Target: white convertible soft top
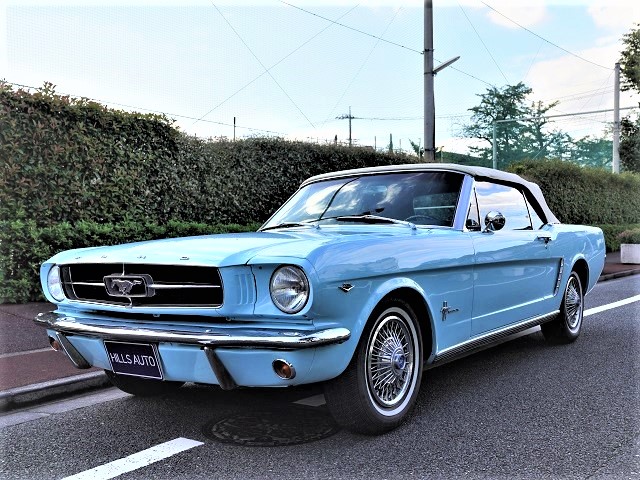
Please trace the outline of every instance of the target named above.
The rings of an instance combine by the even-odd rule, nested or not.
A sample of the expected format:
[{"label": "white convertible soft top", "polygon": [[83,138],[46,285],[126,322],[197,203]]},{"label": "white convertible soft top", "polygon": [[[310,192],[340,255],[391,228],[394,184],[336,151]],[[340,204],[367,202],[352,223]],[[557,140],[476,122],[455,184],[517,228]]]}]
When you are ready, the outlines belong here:
[{"label": "white convertible soft top", "polygon": [[469,175],[479,180],[494,180],[500,183],[513,184],[523,187],[537,203],[544,213],[547,223],[560,223],[548,206],[538,185],[528,181],[515,174],[484,167],[470,166],[446,163],[424,163],[420,164],[408,164],[371,167],[326,173],[311,177],[303,182],[301,186],[320,181],[345,177],[377,174],[407,172],[434,171],[451,171]]}]

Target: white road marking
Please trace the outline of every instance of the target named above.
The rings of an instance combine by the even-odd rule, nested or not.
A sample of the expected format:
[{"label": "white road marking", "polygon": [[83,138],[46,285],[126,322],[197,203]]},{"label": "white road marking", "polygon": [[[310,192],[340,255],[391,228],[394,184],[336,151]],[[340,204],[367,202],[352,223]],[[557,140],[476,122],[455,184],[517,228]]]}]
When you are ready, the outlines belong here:
[{"label": "white road marking", "polygon": [[114,388],[101,392],[85,395],[75,398],[42,404],[5,414],[0,416],[0,430],[7,427],[29,422],[54,415],[67,412],[86,407],[131,396]]},{"label": "white road marking", "polygon": [[584,311],[583,316],[585,317],[605,311],[611,309],[619,307],[640,301],[640,294],[635,296],[631,297],[615,302],[597,307],[591,308]]},{"label": "white road marking", "polygon": [[13,357],[18,356],[25,354],[41,353],[46,352],[54,351],[51,347],[47,347],[45,348],[37,349],[33,350],[17,352],[2,354],[0,354],[0,359]]},{"label": "white road marking", "polygon": [[103,480],[110,479],[129,472],[133,471],[203,444],[204,443],[184,438],[179,438],[163,443],[129,456],[65,478],[64,480]]}]

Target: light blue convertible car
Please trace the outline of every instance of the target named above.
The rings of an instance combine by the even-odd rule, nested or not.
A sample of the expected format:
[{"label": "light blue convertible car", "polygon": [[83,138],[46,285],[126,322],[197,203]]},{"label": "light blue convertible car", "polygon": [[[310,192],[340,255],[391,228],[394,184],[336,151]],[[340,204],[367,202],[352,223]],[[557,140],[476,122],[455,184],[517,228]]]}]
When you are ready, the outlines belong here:
[{"label": "light blue convertible car", "polygon": [[539,324],[547,341],[566,344],[579,337],[583,319],[583,297],[594,287],[605,262],[605,242],[600,228],[561,224],[547,206],[538,186],[515,175],[493,170],[449,164],[415,164],[343,171],[312,177],[256,232],[153,241],[110,247],[88,248],[59,253],[41,266],[41,279],[47,299],[57,305],[57,311],[40,314],[35,321],[46,328],[53,348],[64,351],[77,368],[98,367],[104,369],[115,386],[136,395],[161,394],[189,382],[219,385],[223,390],[239,387],[282,387],[323,381],[327,405],[338,423],[354,431],[375,434],[392,429],[406,418],[416,400],[424,368],[462,356]]}]

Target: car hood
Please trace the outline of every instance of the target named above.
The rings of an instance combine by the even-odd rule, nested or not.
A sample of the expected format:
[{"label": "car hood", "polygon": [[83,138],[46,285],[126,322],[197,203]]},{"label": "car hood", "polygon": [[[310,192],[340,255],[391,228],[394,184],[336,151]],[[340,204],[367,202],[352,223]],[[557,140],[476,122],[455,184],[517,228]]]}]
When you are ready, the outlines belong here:
[{"label": "car hood", "polygon": [[402,236],[428,233],[429,230],[413,230],[403,225],[363,226],[353,226],[346,228],[324,228],[319,229],[310,227],[294,228],[269,232],[262,232],[212,235],[149,241],[113,246],[86,248],[67,251],[59,254],[50,259],[51,263],[65,264],[76,263],[107,263],[204,264],[222,267],[226,266],[247,264],[256,255],[266,257],[308,258],[315,249],[328,243],[349,242],[358,239],[377,237]]}]

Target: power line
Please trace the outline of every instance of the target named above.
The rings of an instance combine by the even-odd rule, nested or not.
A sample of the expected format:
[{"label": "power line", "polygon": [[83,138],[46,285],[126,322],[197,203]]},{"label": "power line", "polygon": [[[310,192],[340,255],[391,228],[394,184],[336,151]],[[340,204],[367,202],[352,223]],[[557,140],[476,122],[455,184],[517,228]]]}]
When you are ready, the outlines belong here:
[{"label": "power line", "polygon": [[[333,20],[287,2],[283,0],[279,0],[284,4],[294,8],[342,27],[379,40],[386,43],[423,55],[424,52],[380,37],[376,35],[360,30]],[[469,77],[488,85],[494,87],[495,85],[480,78],[452,66],[447,68],[449,68]],[[440,62],[442,60],[434,59]]]},{"label": "power line", "polygon": [[504,78],[506,83],[509,84],[509,81],[497,62],[489,49],[485,43],[474,25],[466,13],[464,9],[460,3],[458,3],[461,10],[467,20],[479,39],[482,44],[494,63]]},{"label": "power line", "polygon": [[[452,70],[454,70],[464,75],[474,79],[483,83],[488,86],[493,87],[495,88],[495,84],[493,84],[482,79],[478,77],[461,70],[453,66],[450,66],[446,68],[448,68]],[[440,59],[436,59],[437,61],[442,63]]]},{"label": "power line", "polygon": [[[328,29],[334,25],[329,24],[288,54],[272,65],[265,71],[259,74],[259,75],[219,103],[198,119],[194,124],[203,119],[224,104],[229,100],[249,86],[266,74],[271,70],[309,43]],[[337,18],[340,19],[352,12],[352,11],[360,5],[357,4]]]},{"label": "power line", "polygon": [[218,7],[211,1],[213,6],[240,40],[259,64],[260,64],[267,74],[271,77],[274,82],[302,115],[315,130],[316,127],[309,119],[295,102],[288,94],[271,73],[267,68],[257,56],[232,25],[222,13]]},{"label": "power line", "polygon": [[323,123],[321,129],[325,125],[350,88],[366,64],[383,37],[397,16],[401,9],[397,9],[395,13],[387,25],[379,38],[378,38],[366,57],[338,100]]},{"label": "power line", "polygon": [[328,18],[305,9],[289,3],[283,0],[281,0],[281,3],[304,12],[332,23],[367,36],[371,37],[383,42],[408,50],[420,54],[424,53],[420,50],[414,49],[398,43],[388,40],[384,39],[380,37],[358,29],[335,21]]},{"label": "power line", "polygon": [[555,47],[575,57],[591,64],[607,70],[612,70],[612,69],[599,64],[587,59],[568,50],[550,41],[529,29],[500,12],[482,0],[479,0],[482,4],[511,22],[535,36]]},{"label": "power line", "polygon": [[[171,118],[175,117],[190,120],[197,120],[195,117],[172,113],[146,108],[119,103],[115,102],[62,92],[54,92],[61,95],[81,99],[92,101],[101,104],[107,104],[130,109],[137,111],[143,111],[163,115]],[[286,136],[286,133],[251,127],[236,125],[235,127],[252,131],[269,133],[277,135]],[[39,90],[41,88],[12,82],[4,81],[4,83],[23,88],[34,90]],[[209,120],[200,119],[200,121],[207,123],[231,127],[235,126],[233,124]]]}]

